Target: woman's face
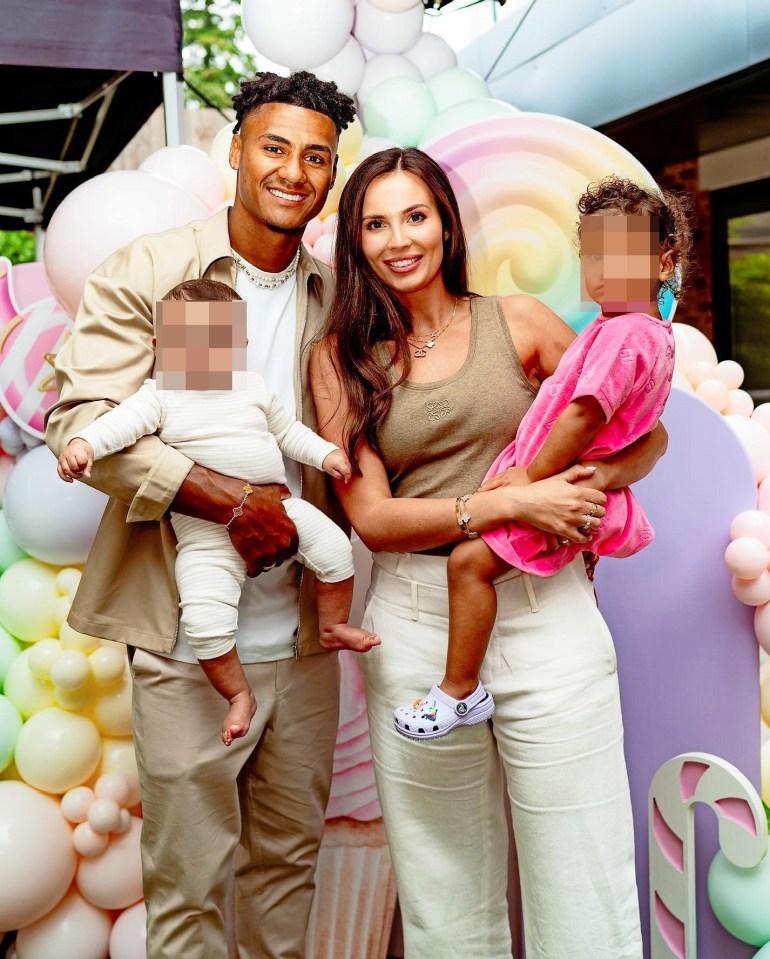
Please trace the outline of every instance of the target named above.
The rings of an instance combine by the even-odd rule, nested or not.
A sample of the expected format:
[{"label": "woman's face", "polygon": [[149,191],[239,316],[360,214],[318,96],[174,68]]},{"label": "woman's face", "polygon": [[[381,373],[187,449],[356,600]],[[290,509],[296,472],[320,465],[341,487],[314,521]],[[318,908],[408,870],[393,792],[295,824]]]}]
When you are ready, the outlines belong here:
[{"label": "woman's face", "polygon": [[443,283],[441,268],[443,257],[443,229],[439,213],[433,197],[423,181],[413,174],[401,170],[378,177],[367,190],[362,209],[362,251],[372,269],[383,282],[398,294],[411,294],[426,288],[435,282]]}]

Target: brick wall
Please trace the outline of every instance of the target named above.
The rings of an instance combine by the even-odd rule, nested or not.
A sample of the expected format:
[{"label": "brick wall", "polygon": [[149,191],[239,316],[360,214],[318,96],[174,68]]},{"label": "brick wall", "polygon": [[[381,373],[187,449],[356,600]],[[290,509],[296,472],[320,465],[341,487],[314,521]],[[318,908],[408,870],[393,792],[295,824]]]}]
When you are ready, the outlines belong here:
[{"label": "brick wall", "polygon": [[668,165],[654,173],[656,179],[663,188],[688,193],[694,201],[694,246],[692,255],[693,265],[690,274],[689,288],[677,308],[675,321],[688,323],[696,327],[713,340],[714,323],[712,301],[711,234],[711,216],[710,193],[698,189],[698,167],[697,158],[687,161]]}]

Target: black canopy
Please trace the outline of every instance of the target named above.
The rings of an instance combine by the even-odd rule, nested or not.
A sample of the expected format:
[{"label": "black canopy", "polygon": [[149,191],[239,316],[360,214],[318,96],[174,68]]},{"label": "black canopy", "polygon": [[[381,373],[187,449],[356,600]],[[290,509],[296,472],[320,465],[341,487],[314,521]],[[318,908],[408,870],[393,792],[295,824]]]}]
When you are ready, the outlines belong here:
[{"label": "black canopy", "polygon": [[[104,171],[163,100],[163,74],[181,73],[182,24],[179,0],[3,0],[3,29],[0,35],[0,229],[18,229],[40,220],[44,226],[65,195],[89,177]],[[40,202],[35,205],[33,190],[40,188]],[[84,170],[66,167],[84,161]],[[8,208],[26,212],[24,216],[12,215]]]}]

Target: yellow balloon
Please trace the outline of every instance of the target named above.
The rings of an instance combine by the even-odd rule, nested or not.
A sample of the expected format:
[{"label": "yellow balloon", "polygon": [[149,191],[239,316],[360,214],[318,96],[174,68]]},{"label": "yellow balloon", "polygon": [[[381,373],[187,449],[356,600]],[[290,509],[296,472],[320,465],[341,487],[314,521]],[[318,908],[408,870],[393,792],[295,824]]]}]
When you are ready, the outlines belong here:
[{"label": "yellow balloon", "polygon": [[337,212],[341,193],[346,181],[347,177],[346,169],[342,163],[338,163],[335,183],[329,193],[325,204],[318,216],[322,220],[332,214]]},{"label": "yellow balloon", "polygon": [[130,795],[123,805],[129,808],[135,807],[141,800],[138,770],[134,745],[132,738],[114,738],[104,737],[103,742],[103,754],[98,773],[99,777],[107,773],[117,772],[123,775],[129,784]]},{"label": "yellow balloon", "polygon": [[127,672],[122,682],[118,687],[97,697],[90,711],[94,722],[103,735],[115,737],[129,736],[132,731],[132,684]]},{"label": "yellow balloon", "polygon": [[15,760],[19,773],[28,784],[44,792],[61,794],[76,786],[84,784],[98,767],[102,750],[101,740],[97,728],[88,718],[55,706],[33,715],[23,726],[16,743]]},{"label": "yellow balloon", "polygon": [[56,584],[58,591],[62,594],[67,595],[70,600],[73,599],[78,587],[82,574],[81,570],[75,567],[65,567],[59,572],[56,578]]},{"label": "yellow balloon", "polygon": [[54,606],[60,595],[56,587],[56,569],[33,559],[25,559],[11,565],[0,577],[0,622],[10,633],[26,642],[33,642],[56,634],[58,624],[54,617]]},{"label": "yellow balloon", "polygon": [[86,635],[76,631],[66,622],[61,625],[58,635],[63,649],[70,650],[77,650],[87,655],[100,646],[102,641],[96,637]]},{"label": "yellow balloon", "polygon": [[42,682],[50,681],[50,672],[52,664],[62,651],[61,645],[57,639],[47,638],[39,641],[27,650],[29,667],[34,676]]},{"label": "yellow balloon", "polygon": [[89,659],[82,651],[74,649],[70,650],[64,650],[51,662],[50,671],[50,677],[54,686],[69,692],[79,690],[91,677],[91,671]]},{"label": "yellow balloon", "polygon": [[128,661],[125,646],[119,649],[102,646],[95,650],[89,657],[90,668],[95,682],[103,686],[118,682],[124,675],[127,669]]},{"label": "yellow balloon", "polygon": [[353,121],[341,134],[339,138],[338,153],[341,163],[347,165],[353,163],[356,159],[362,144],[363,138],[363,127],[357,115]]},{"label": "yellow balloon", "polygon": [[61,626],[66,620],[72,604],[70,597],[66,595],[61,595],[55,602],[53,608],[53,617],[57,625]]},{"label": "yellow balloon", "polygon": [[17,707],[23,718],[27,718],[54,705],[54,690],[51,684],[38,679],[31,670],[29,664],[29,656],[30,650],[24,650],[12,662],[6,675],[4,687],[4,695]]},{"label": "yellow balloon", "polygon": [[73,712],[82,712],[88,709],[98,693],[98,689],[90,676],[85,683],[76,689],[70,690],[54,685],[54,696],[56,704],[63,709]]}]

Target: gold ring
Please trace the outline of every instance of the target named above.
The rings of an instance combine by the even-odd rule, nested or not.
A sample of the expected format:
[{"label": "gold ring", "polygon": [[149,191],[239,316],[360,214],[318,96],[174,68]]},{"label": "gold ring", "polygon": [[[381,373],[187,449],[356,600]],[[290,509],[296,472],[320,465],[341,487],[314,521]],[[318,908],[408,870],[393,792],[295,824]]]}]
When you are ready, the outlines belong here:
[{"label": "gold ring", "polygon": [[589,516],[591,517],[595,516],[598,509],[598,504],[596,503],[591,503],[590,513]]}]

